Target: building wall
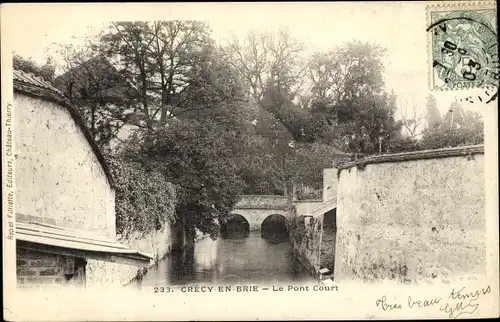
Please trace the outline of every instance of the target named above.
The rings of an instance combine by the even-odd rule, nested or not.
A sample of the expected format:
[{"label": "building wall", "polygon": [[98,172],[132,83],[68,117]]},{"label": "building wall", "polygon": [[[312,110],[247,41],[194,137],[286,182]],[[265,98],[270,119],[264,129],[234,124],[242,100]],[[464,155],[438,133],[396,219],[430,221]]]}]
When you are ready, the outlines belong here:
[{"label": "building wall", "polygon": [[337,187],[338,183],[337,176],[337,172],[338,170],[334,168],[328,168],[323,170],[323,201],[327,201],[333,199],[335,199],[337,195]]},{"label": "building wall", "polygon": [[367,164],[363,167],[352,166],[341,170],[338,189],[337,212],[337,246],[335,262],[336,279],[396,279],[402,281],[418,281],[430,279],[445,279],[452,274],[463,275],[483,273],[485,269],[485,215],[484,154],[465,155],[394,162]]},{"label": "building wall", "polygon": [[15,105],[15,131],[16,175],[15,179],[16,211],[21,214],[54,219],[57,225],[73,228],[89,230],[100,235],[115,237],[115,196],[102,167],[82,132],[76,125],[65,107],[48,101],[15,93],[14,97]]},{"label": "building wall", "polygon": [[297,216],[300,216],[305,215],[311,213],[314,209],[318,207],[322,204],[322,200],[301,200],[299,201],[295,201],[293,202]]},{"label": "building wall", "polygon": [[[173,242],[171,225],[167,224],[160,230],[142,234],[131,232],[124,238],[116,236],[115,209],[115,193],[97,157],[80,129],[64,106],[42,99],[15,93],[15,109],[16,179],[16,212],[19,218],[36,218],[36,220],[66,227],[79,229],[120,241],[135,249],[154,255],[156,261],[170,252]],[[43,253],[29,252],[18,248],[18,280],[21,285],[41,285],[51,283],[65,284],[64,270],[71,261],[62,256]],[[136,266],[99,261],[88,259],[80,277],[87,286],[125,285],[135,278],[143,269]]]}]

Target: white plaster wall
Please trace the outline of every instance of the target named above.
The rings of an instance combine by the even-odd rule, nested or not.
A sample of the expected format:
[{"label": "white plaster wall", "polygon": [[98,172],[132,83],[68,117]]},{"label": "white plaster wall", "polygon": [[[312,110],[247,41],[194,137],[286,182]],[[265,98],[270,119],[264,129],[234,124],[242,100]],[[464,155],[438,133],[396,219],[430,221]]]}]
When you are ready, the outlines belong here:
[{"label": "white plaster wall", "polygon": [[115,223],[115,196],[102,167],[86,139],[71,117],[65,107],[45,100],[19,94],[15,94],[15,126],[16,212],[21,214],[54,219],[58,225],[87,230],[113,238],[116,234]]},{"label": "white plaster wall", "polygon": [[338,183],[337,176],[337,169],[333,168],[328,168],[323,170],[323,201],[325,202],[332,199],[336,199],[337,195],[337,187]]},{"label": "white plaster wall", "polygon": [[445,279],[454,274],[477,274],[485,271],[485,211],[484,156],[476,153],[472,158],[464,156],[390,163],[368,164],[363,170],[352,167],[341,171],[338,193],[337,208],[337,247],[335,259],[336,279],[363,279],[400,278],[404,280],[417,281],[424,279]]},{"label": "white plaster wall", "polygon": [[311,200],[305,201],[294,201],[294,204],[297,217],[298,216],[309,214],[323,203],[321,200]]}]

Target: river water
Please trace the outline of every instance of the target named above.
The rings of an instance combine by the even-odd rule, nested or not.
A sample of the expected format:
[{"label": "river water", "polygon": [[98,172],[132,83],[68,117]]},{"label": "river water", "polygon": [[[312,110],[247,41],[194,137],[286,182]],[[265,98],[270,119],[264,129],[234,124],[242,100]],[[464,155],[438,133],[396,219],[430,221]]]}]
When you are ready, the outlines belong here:
[{"label": "river water", "polygon": [[247,237],[231,239],[220,238],[215,241],[209,238],[198,241],[193,249],[186,251],[182,254],[173,253],[161,260],[156,267],[152,268],[138,283],[140,287],[189,284],[243,284],[247,283],[258,284],[268,284],[294,282],[307,282],[312,280],[292,254],[292,247],[288,239],[278,242],[262,238],[260,232],[250,232]]}]

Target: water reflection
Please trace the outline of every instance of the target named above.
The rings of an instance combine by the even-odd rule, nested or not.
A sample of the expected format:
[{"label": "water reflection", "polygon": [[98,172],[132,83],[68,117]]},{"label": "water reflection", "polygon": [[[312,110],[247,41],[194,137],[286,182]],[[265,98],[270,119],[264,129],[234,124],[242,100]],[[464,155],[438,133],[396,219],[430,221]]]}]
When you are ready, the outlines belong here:
[{"label": "water reflection", "polygon": [[181,253],[174,253],[162,260],[157,267],[148,272],[140,283],[142,285],[173,285],[194,283],[201,284],[221,284],[244,283],[262,284],[283,283],[310,279],[302,267],[293,256],[290,243],[286,240],[280,242],[276,239],[269,240],[262,238],[260,232],[250,232],[247,237],[235,239],[227,239],[221,238],[215,241],[208,238],[198,242],[195,248]]}]

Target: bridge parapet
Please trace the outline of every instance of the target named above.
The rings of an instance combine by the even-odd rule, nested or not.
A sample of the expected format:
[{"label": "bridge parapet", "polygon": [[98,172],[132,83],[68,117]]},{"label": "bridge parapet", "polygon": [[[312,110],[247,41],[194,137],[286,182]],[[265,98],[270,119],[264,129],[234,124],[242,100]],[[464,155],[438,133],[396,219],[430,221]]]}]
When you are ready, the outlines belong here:
[{"label": "bridge parapet", "polygon": [[289,197],[276,195],[241,195],[239,200],[235,205],[234,209],[264,209],[287,210],[289,203]]}]

